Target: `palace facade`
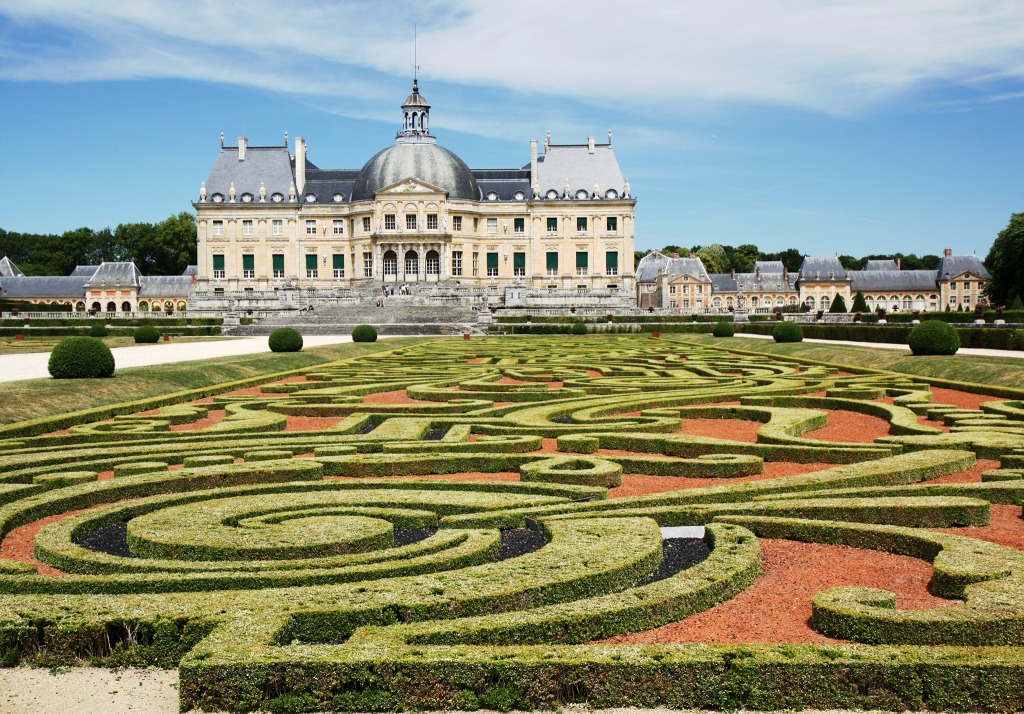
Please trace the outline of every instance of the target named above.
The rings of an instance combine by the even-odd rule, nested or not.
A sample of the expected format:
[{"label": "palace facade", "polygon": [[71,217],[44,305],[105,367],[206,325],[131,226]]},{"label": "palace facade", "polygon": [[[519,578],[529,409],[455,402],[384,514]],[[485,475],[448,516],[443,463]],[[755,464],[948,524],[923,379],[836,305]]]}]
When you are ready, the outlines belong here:
[{"label": "palace facade", "polygon": [[502,288],[510,286],[551,293],[620,295],[629,302],[633,293],[634,198],[616,160],[609,131],[608,142],[562,145],[532,141],[529,163],[518,169],[471,169],[460,157],[439,145],[429,129],[429,107],[415,80],[412,92],[402,106],[403,122],[394,144],[374,155],[361,169],[321,169],[310,160],[304,139],[296,138],[292,154],[286,134],[283,147],[255,147],[241,137],[236,147],[224,146],[194,205],[197,215],[198,267],[196,298],[296,290],[327,295],[369,285],[435,283],[440,288]]}]

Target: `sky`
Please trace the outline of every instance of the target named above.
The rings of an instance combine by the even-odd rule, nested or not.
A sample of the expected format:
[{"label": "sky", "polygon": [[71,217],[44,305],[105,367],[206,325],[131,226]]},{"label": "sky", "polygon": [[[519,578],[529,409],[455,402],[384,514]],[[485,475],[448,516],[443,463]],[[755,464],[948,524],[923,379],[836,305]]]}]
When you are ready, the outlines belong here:
[{"label": "sky", "polygon": [[766,253],[794,247],[807,255],[940,254],[945,247],[984,258],[997,234],[1024,205],[1024,4],[1021,0],[608,0],[499,3],[482,0],[309,0],[299,3],[264,0],[0,0],[0,229],[42,233],[155,221],[191,209],[220,149],[221,131],[230,146],[245,135],[251,146],[282,145],[285,132],[306,139],[310,160],[322,168],[357,168],[394,140],[416,63],[437,141],[476,168],[521,167],[529,162],[529,142],[551,132],[552,143],[585,143],[589,134],[604,142],[613,129],[613,147],[636,200],[636,248],[753,243]]}]

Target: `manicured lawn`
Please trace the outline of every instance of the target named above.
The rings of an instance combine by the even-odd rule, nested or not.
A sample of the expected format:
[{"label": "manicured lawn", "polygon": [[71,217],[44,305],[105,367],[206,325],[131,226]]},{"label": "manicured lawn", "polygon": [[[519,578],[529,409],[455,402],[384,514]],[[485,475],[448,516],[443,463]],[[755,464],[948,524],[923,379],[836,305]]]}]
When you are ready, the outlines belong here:
[{"label": "manicured lawn", "polygon": [[0,384],[0,400],[5,404],[0,413],[0,423],[10,423],[144,398],[316,365],[351,357],[389,350],[423,341],[423,338],[398,338],[369,343],[349,343],[307,349],[297,353],[268,353],[118,370],[113,378],[96,380],[65,380],[39,379]]},{"label": "manicured lawn", "polygon": [[[64,338],[56,337],[32,337],[30,333],[24,340],[17,340],[12,337],[0,337],[0,354],[21,354],[49,352]],[[108,348],[134,346],[136,345],[133,335],[121,335],[101,338]],[[225,336],[180,336],[171,338],[175,343],[188,342],[224,340],[233,338]]]}]

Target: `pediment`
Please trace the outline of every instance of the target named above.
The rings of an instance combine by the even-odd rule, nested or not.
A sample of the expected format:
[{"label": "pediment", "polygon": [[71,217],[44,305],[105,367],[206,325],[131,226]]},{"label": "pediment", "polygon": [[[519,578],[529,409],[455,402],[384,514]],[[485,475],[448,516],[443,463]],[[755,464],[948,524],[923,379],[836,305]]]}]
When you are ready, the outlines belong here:
[{"label": "pediment", "polygon": [[407,195],[411,194],[420,195],[425,195],[430,194],[446,196],[448,192],[441,188],[412,177],[409,177],[383,187],[376,192],[377,197],[384,196]]}]

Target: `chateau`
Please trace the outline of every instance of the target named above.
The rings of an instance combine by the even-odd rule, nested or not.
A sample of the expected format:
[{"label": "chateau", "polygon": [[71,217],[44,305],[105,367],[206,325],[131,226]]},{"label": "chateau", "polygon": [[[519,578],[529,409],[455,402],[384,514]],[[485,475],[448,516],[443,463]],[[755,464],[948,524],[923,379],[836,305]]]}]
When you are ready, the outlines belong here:
[{"label": "chateau", "polygon": [[344,296],[356,288],[379,287],[383,284],[433,284],[437,292],[473,289],[499,294],[509,287],[544,295],[605,296],[630,305],[634,291],[633,268],[635,201],[613,151],[610,131],[607,142],[564,145],[532,141],[529,163],[521,168],[471,169],[461,158],[438,144],[429,127],[430,107],[414,80],[411,93],[402,105],[403,121],[394,143],[369,159],[361,169],[321,169],[310,160],[304,139],[296,137],[291,154],[287,134],[283,146],[256,148],[240,137],[236,147],[224,146],[194,205],[197,215],[198,269],[195,299],[216,302],[219,297],[264,304],[298,290],[301,295]]}]

